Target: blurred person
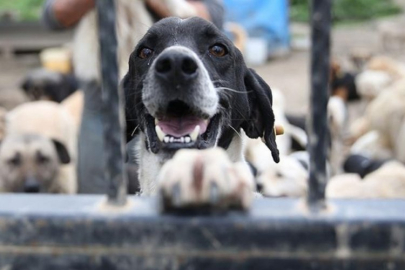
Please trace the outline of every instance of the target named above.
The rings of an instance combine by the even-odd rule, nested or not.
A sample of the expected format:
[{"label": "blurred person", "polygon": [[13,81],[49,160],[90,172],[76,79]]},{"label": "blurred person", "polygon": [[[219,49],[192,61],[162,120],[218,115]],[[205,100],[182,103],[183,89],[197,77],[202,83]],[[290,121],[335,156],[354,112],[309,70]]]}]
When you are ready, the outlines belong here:
[{"label": "blurred person", "polygon": [[[73,47],[73,63],[75,74],[80,82],[80,88],[84,90],[84,105],[79,140],[79,160],[78,167],[79,193],[105,193],[109,182],[104,178],[103,141],[103,115],[101,95],[101,87],[97,24],[96,17],[95,0],[47,0],[44,5],[43,18],[44,23],[51,29],[56,30],[66,29],[77,25]],[[127,73],[129,56],[139,40],[147,30],[155,21],[168,16],[176,16],[184,18],[194,16],[199,16],[214,23],[218,28],[222,28],[224,11],[221,0],[146,0],[142,1],[128,0],[116,0],[116,24],[118,44],[117,58],[119,69],[119,79]]]}]

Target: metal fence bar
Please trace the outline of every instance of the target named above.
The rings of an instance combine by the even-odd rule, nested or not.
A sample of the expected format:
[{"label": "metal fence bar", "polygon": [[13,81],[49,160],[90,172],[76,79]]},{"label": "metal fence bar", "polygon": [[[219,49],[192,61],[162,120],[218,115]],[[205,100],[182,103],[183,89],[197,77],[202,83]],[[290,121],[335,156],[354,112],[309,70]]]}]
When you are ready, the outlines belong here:
[{"label": "metal fence bar", "polygon": [[113,0],[103,0],[97,2],[99,37],[101,64],[102,86],[102,95],[104,114],[104,138],[105,144],[104,148],[105,162],[105,176],[110,182],[107,194],[110,203],[120,205],[125,203],[127,190],[126,186],[127,182],[124,165],[125,142],[124,137],[124,126],[123,99],[122,89],[118,85],[118,67],[116,54],[117,50],[117,43],[115,27],[115,8]]},{"label": "metal fence bar", "polygon": [[325,204],[325,189],[327,178],[326,166],[328,145],[327,142],[327,133],[328,131],[327,118],[328,86],[329,72],[331,13],[331,0],[312,0],[311,26],[312,30],[311,71],[311,92],[310,105],[311,109],[309,121],[309,140],[310,168],[308,200],[310,209],[315,210],[323,208]]}]

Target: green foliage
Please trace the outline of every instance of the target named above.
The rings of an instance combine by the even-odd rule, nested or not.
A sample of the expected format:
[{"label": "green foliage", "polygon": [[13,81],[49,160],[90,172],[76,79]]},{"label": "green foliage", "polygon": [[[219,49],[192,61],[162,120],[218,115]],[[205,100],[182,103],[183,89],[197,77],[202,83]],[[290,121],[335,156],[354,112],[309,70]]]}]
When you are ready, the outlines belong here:
[{"label": "green foliage", "polygon": [[20,20],[27,21],[37,20],[39,19],[41,15],[42,7],[44,0],[0,0],[0,14],[9,11],[16,13]]},{"label": "green foliage", "polygon": [[[357,21],[366,20],[378,17],[400,13],[401,9],[391,0],[333,0],[333,19],[336,21]],[[28,21],[40,19],[42,7],[44,0],[0,0],[0,14],[6,11],[16,12],[20,20]],[[291,5],[290,12],[290,16],[293,21],[309,21],[309,6],[310,0],[290,0]]]},{"label": "green foliage", "polygon": [[290,3],[290,18],[294,21],[306,22],[309,21],[309,3],[311,3],[307,0],[291,0]]},{"label": "green foliage", "polygon": [[[358,21],[367,20],[383,16],[391,15],[396,14],[401,12],[401,9],[391,0],[333,0],[333,5],[332,14],[334,22],[349,21]],[[309,21],[309,7],[310,1],[306,0],[291,0],[290,3],[291,3],[290,16],[292,20],[297,21]]]}]

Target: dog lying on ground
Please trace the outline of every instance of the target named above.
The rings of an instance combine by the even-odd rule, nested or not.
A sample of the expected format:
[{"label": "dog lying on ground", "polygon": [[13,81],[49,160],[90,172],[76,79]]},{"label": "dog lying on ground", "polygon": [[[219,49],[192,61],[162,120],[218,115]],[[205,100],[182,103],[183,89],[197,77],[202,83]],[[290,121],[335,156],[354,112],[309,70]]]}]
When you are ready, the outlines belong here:
[{"label": "dog lying on ground", "polygon": [[[185,207],[192,205],[235,205],[246,207],[253,193],[253,177],[244,159],[243,152],[244,136],[255,138],[261,137],[271,151],[273,160],[278,163],[279,157],[275,136],[271,89],[253,70],[246,68],[242,55],[225,35],[212,24],[200,18],[192,18],[185,20],[177,18],[167,18],[156,23],[140,41],[131,56],[129,62],[129,70],[122,83],[126,96],[127,139],[137,139],[138,157],[129,157],[138,159],[141,194],[154,195],[160,191],[167,206]],[[219,147],[225,150],[226,154],[222,153]],[[200,149],[198,151],[185,149]]]},{"label": "dog lying on ground", "polygon": [[76,171],[77,133],[76,127],[73,119],[63,106],[54,102],[46,101],[38,101],[24,104],[9,112],[6,116],[5,138],[0,145],[0,190],[3,192],[39,192],[62,193],[75,193],[77,189]]},{"label": "dog lying on ground", "polygon": [[[306,162],[301,163],[300,157],[286,153],[280,153],[280,162],[277,164],[271,161],[271,154],[267,147],[262,143],[260,139],[247,139],[245,150],[245,157],[248,162],[253,165],[256,170],[256,181],[261,193],[267,197],[298,197],[305,196],[307,189],[308,170]],[[297,153],[304,153],[302,152],[294,152]]]},{"label": "dog lying on ground", "polygon": [[[290,118],[285,113],[285,99],[281,91],[276,88],[272,88],[273,103],[272,107],[275,117],[275,125],[284,127],[283,136],[276,136],[276,142],[279,150],[280,158],[280,163],[277,164],[271,161],[272,157],[270,152],[266,145],[259,139],[252,139],[248,138],[246,142],[244,155],[247,161],[253,166],[256,171],[256,181],[261,193],[265,196],[270,197],[296,197],[305,196],[307,189],[308,170],[306,160],[302,160],[298,155],[304,153],[302,150],[291,155],[294,151],[294,144],[299,145],[301,149],[305,149],[308,140],[305,130],[298,126],[290,123]],[[303,126],[305,129],[305,122]]]}]

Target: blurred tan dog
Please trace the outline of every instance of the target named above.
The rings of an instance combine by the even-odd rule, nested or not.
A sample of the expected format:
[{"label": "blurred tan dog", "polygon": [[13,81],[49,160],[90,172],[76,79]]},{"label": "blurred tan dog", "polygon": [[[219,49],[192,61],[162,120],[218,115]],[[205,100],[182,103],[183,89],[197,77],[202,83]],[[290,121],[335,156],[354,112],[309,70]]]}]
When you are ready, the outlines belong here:
[{"label": "blurred tan dog", "polygon": [[395,60],[388,57],[380,56],[376,56],[371,58],[365,66],[365,70],[356,77],[356,86],[360,95],[368,101],[371,101],[393,84],[402,79],[405,78],[405,65]]},{"label": "blurred tan dog", "polygon": [[6,116],[6,135],[0,147],[0,190],[4,192],[41,192],[64,193],[75,193],[77,189],[76,170],[77,132],[75,123],[68,111],[61,105],[54,102],[46,101],[39,101],[24,104],[9,112]]},{"label": "blurred tan dog", "polygon": [[403,143],[405,139],[405,79],[401,79],[392,85],[381,93],[367,106],[365,114],[357,123],[361,123],[361,128],[358,126],[351,130],[355,137],[360,137],[353,145],[351,151],[354,154],[358,153],[366,155],[371,158],[381,159],[386,158],[395,158],[402,162],[405,162],[405,144]]},{"label": "blurred tan dog", "polygon": [[41,192],[52,193],[73,193],[73,189],[69,184],[69,180],[61,179],[59,167],[63,164],[69,164],[70,157],[64,145],[59,142],[40,135],[32,134],[24,134],[20,135],[8,136],[2,143],[0,147],[0,191],[5,192],[16,192],[37,193]]},{"label": "blurred tan dog", "polygon": [[372,198],[405,198],[405,166],[398,162],[393,161],[387,163],[374,172],[368,175],[362,180],[358,174],[345,174],[336,176],[329,181],[326,190],[326,196],[329,198],[355,198],[359,199]]},{"label": "blurred tan dog", "polygon": [[79,90],[77,90],[63,101],[61,103],[70,114],[72,116],[76,126],[78,130],[79,129],[81,122],[84,103],[84,95],[83,91]]}]

